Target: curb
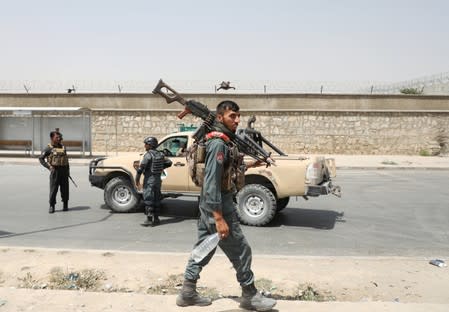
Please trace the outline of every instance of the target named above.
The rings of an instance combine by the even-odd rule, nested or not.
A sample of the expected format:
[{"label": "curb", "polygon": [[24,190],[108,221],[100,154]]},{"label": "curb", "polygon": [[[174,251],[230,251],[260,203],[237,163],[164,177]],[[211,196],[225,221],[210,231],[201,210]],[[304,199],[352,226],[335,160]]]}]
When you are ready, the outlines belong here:
[{"label": "curb", "polygon": [[428,167],[424,166],[424,167],[420,166],[419,168],[418,166],[412,167],[407,167],[401,166],[397,167],[377,166],[337,166],[337,170],[449,170],[449,167]]}]

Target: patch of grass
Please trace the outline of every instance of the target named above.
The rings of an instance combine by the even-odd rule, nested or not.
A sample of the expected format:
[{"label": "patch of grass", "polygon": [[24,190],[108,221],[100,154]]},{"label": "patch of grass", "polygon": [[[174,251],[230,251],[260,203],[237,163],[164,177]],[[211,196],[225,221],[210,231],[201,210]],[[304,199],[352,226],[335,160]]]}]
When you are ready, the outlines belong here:
[{"label": "patch of grass", "polygon": [[[182,287],[183,282],[184,278],[183,274],[172,274],[174,275],[169,275],[167,279],[158,281],[159,282],[154,285],[149,286],[146,291],[147,294],[170,295],[178,294]],[[202,296],[208,297],[214,300],[224,297],[216,290],[218,289],[199,286],[197,288],[198,293]]]},{"label": "patch of grass", "polygon": [[32,253],[37,251],[33,249],[32,249],[24,249],[24,252],[27,253]]},{"label": "patch of grass", "polygon": [[255,282],[256,286],[265,296],[273,298],[277,300],[305,301],[314,301],[318,302],[329,301],[334,301],[337,299],[329,292],[316,290],[313,286],[309,284],[303,285],[299,285],[293,290],[286,290],[278,289],[274,286],[270,280],[262,279]]},{"label": "patch of grass", "polygon": [[100,281],[106,279],[104,272],[99,270],[93,269],[85,269],[79,272],[75,271],[65,272],[59,267],[51,269],[50,276],[50,289],[71,289],[76,290],[80,289],[87,290],[97,290],[99,287]]},{"label": "patch of grass", "polygon": [[60,250],[62,251],[58,251],[57,254],[60,255],[64,255],[69,253],[71,252],[64,250]]},{"label": "patch of grass", "polygon": [[428,150],[424,149],[422,149],[419,151],[419,155],[422,156],[431,156],[431,154]]},{"label": "patch of grass", "polygon": [[272,281],[268,279],[263,278],[255,281],[255,285],[258,290],[267,297],[271,297],[278,300],[288,300],[311,301],[334,301],[337,299],[328,292],[315,290],[312,285],[308,284],[302,285],[298,285],[296,289],[292,290],[287,290],[279,289]]},{"label": "patch of grass", "polygon": [[171,274],[173,275],[169,275],[167,279],[165,280],[160,281],[158,284],[149,286],[147,289],[147,293],[150,294],[177,294],[182,285],[184,279],[183,274]]},{"label": "patch of grass", "polygon": [[258,278],[255,282],[255,285],[258,290],[263,292],[264,293],[270,293],[278,288],[273,284],[273,283],[271,280],[263,278],[259,279]]},{"label": "patch of grass", "polygon": [[320,302],[327,301],[334,301],[337,299],[328,292],[322,292],[315,289],[312,285],[308,284],[304,285],[298,285],[296,292],[297,292],[297,300],[306,301],[316,301]]},{"label": "patch of grass", "polygon": [[216,288],[202,287],[198,287],[197,292],[202,296],[210,298],[212,300],[216,300],[223,297],[222,294],[220,294]]},{"label": "patch of grass", "polygon": [[19,288],[28,288],[33,289],[40,288],[39,285],[39,280],[34,278],[30,272],[26,272],[28,273],[23,277],[19,277],[18,280],[20,281]]},{"label": "patch of grass", "polygon": [[4,283],[5,281],[3,279],[3,273],[4,272],[0,271],[0,284]]}]

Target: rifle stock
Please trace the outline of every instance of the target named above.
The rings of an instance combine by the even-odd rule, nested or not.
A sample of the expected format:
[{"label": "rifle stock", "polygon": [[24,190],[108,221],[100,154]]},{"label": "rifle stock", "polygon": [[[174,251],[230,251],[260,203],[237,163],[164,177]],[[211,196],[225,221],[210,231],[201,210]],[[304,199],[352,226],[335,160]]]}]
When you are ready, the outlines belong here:
[{"label": "rifle stock", "polygon": [[[169,104],[173,102],[178,102],[184,106],[186,106],[186,100],[180,95],[172,88],[168,85],[161,79],[160,79],[158,83],[152,92],[153,94],[157,94],[161,96],[166,100],[167,104]],[[185,110],[177,115],[178,118],[181,119],[192,112],[186,107]],[[170,91],[171,93],[168,92]]]}]

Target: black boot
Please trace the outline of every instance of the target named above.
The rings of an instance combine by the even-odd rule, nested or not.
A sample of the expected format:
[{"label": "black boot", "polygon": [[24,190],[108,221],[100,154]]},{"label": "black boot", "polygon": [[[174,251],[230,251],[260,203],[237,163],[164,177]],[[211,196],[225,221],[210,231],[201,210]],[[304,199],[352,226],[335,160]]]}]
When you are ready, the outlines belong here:
[{"label": "black boot", "polygon": [[144,213],[146,217],[145,221],[142,224],[142,226],[147,226],[151,225],[152,222],[150,213],[149,208],[150,208],[149,206],[145,206],[144,211]]},{"label": "black boot", "polygon": [[142,225],[145,226],[153,226],[153,219],[152,221],[153,216],[151,215],[147,215],[146,219]]},{"label": "black boot", "polygon": [[55,212],[55,206],[54,205],[50,205],[49,209],[49,213],[51,214]]},{"label": "black boot", "polygon": [[159,215],[153,215],[152,224],[152,226],[160,225],[160,220],[158,216]]},{"label": "black boot", "polygon": [[206,306],[212,304],[212,299],[205,297],[201,297],[196,290],[196,281],[188,280],[184,280],[182,290],[178,295],[176,300],[176,304],[181,307],[192,306]]},{"label": "black boot", "polygon": [[276,304],[276,300],[269,298],[265,297],[257,291],[257,290],[253,282],[252,284],[242,287],[242,294],[240,306],[241,308],[249,310],[262,311],[270,311]]},{"label": "black boot", "polygon": [[68,211],[68,202],[64,202],[63,205],[63,211]]}]

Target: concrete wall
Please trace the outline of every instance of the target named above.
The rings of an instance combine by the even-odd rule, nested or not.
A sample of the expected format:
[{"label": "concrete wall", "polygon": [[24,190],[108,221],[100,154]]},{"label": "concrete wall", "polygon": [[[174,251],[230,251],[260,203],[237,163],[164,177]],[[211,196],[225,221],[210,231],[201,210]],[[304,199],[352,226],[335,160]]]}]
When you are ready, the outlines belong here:
[{"label": "concrete wall", "polygon": [[[257,120],[255,127],[287,153],[410,154],[410,155],[447,153],[449,130],[449,96],[351,95],[266,94],[262,95],[190,94],[184,97],[198,100],[213,109],[220,100],[233,99],[242,107],[242,121],[240,125],[245,126],[249,116],[256,115]],[[180,124],[199,124],[199,120],[189,116],[182,121],[176,118],[176,113],[182,110],[182,106],[177,103],[167,105],[161,97],[150,94],[0,94],[0,106],[86,107],[92,109],[92,146],[94,152],[139,151],[143,149],[142,139],[150,134],[160,137],[178,130]]]},{"label": "concrete wall", "polygon": [[[265,111],[269,110],[282,111],[296,111],[300,110],[317,111],[433,111],[438,110],[449,111],[449,96],[417,96],[395,95],[369,95],[291,94],[185,94],[185,99],[194,99],[213,109],[222,100],[228,99],[237,101],[243,111]],[[0,94],[0,106],[49,107],[82,107],[94,110],[135,110],[178,111],[182,107],[177,103],[167,104],[163,98],[157,95],[149,94]]]}]

